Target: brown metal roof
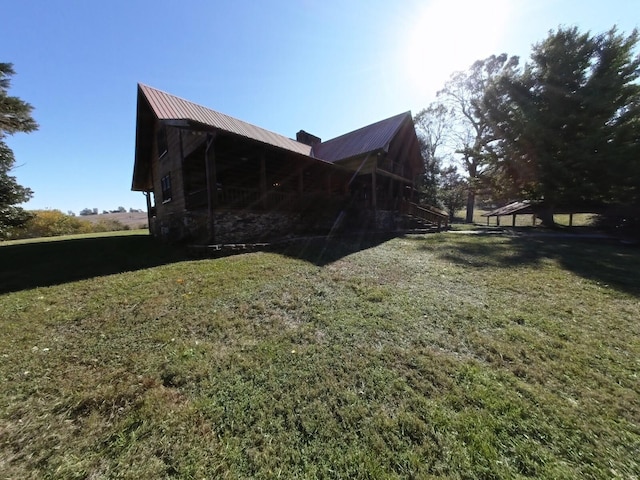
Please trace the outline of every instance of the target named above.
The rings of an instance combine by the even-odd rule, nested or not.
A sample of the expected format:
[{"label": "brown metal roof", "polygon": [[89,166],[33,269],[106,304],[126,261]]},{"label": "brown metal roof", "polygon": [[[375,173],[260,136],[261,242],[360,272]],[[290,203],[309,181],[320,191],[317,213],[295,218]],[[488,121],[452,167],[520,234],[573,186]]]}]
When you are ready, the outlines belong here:
[{"label": "brown metal roof", "polygon": [[509,204],[489,212],[482,214],[482,216],[488,217],[495,216],[499,216],[517,214],[532,213],[533,206],[529,200],[513,202]]},{"label": "brown metal roof", "polygon": [[406,112],[389,118],[361,128],[327,141],[321,143],[314,146],[311,154],[316,158],[332,162],[338,161],[378,150],[387,150],[391,141],[402,124],[407,118],[411,119],[411,112]]},{"label": "brown metal roof", "polygon": [[311,147],[297,141],[250,124],[194,103],[139,83],[139,89],[144,95],[159,120],[185,120],[197,122],[217,129],[229,132],[270,145],[308,156],[311,152]]}]

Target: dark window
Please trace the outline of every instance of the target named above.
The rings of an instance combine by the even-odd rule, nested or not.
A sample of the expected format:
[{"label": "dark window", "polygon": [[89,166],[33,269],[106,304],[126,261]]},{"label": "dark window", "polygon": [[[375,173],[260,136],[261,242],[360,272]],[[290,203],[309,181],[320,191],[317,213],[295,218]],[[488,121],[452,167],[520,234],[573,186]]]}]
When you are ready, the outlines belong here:
[{"label": "dark window", "polygon": [[162,158],[166,154],[168,150],[168,144],[166,128],[164,125],[161,125],[159,129],[157,134],[157,138],[158,158]]},{"label": "dark window", "polygon": [[172,198],[171,176],[170,173],[161,178],[162,203],[169,202]]}]

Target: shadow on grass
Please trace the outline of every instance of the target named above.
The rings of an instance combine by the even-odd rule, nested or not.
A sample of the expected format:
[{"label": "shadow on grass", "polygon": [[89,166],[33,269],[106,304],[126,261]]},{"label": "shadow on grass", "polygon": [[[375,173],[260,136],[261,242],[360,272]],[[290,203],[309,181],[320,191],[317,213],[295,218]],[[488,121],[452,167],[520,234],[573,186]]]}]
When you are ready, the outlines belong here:
[{"label": "shadow on grass", "polygon": [[[623,245],[615,242],[598,239],[556,237],[552,236],[540,237],[525,235],[510,237],[500,236],[501,242],[487,240],[488,236],[451,239],[435,247],[436,253],[442,258],[458,264],[475,268],[489,267],[494,268],[506,268],[522,265],[536,266],[541,264],[545,259],[553,259],[566,269],[586,278],[605,284],[618,290],[640,296],[640,249]],[[430,243],[425,249],[433,250],[434,244]]]},{"label": "shadow on grass", "polygon": [[38,242],[0,246],[0,293],[4,293],[39,287],[55,285],[73,281],[153,267],[187,259],[183,249],[162,245],[149,236],[141,235],[125,235]]},{"label": "shadow on grass", "polygon": [[300,259],[318,266],[324,266],[332,263],[344,257],[359,251],[370,249],[382,244],[395,237],[389,234],[378,234],[370,232],[364,232],[358,234],[342,235],[334,237],[320,237],[300,238],[286,244],[272,246],[270,250],[288,257]]},{"label": "shadow on grass", "polygon": [[[165,245],[149,236],[141,235],[124,235],[38,242],[7,245],[0,245],[0,294],[39,287],[49,286],[106,275],[138,270],[191,259],[183,247]],[[355,252],[374,247],[388,240],[389,236],[362,235],[331,238],[323,237],[301,238],[286,244],[274,245],[266,249],[279,254],[300,259],[319,266],[326,265]]]}]

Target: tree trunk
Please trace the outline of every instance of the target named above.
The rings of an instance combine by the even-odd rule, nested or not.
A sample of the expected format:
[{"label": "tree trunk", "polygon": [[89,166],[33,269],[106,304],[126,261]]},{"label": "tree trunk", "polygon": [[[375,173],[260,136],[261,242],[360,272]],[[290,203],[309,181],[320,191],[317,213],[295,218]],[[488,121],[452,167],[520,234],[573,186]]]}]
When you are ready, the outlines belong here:
[{"label": "tree trunk", "polygon": [[554,208],[551,206],[542,206],[535,215],[540,219],[543,226],[551,228],[555,228],[556,226],[554,219]]},{"label": "tree trunk", "polygon": [[466,217],[465,222],[468,223],[473,223],[473,219],[475,203],[475,193],[473,190],[469,189],[468,191],[466,207]]}]

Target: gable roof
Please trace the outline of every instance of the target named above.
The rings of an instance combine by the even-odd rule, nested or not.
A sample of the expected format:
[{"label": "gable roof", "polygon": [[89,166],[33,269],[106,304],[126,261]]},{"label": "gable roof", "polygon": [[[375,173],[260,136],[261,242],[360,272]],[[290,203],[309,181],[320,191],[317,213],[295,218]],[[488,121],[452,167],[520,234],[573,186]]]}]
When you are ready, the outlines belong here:
[{"label": "gable roof", "polygon": [[[253,125],[146,85],[138,84],[135,158],[132,190],[146,191],[152,187],[151,152],[154,139],[154,117],[161,121],[186,123],[186,125],[198,130],[198,126],[229,133],[307,157],[319,163],[335,163],[355,157],[382,150],[388,152],[392,141],[396,137],[401,144],[405,142],[401,129],[410,129],[415,134],[411,113],[406,112],[369,125],[327,141],[316,144],[312,147],[306,144]],[[409,140],[409,151],[417,154],[409,153],[412,163],[416,163],[420,155],[414,141]]]},{"label": "gable roof", "polygon": [[145,97],[156,116],[160,120],[183,120],[195,122],[257,141],[304,155],[310,156],[311,147],[305,144],[229,116],[178,97],[139,83],[139,91]]},{"label": "gable roof", "polygon": [[405,112],[345,134],[335,138],[315,145],[312,150],[312,155],[317,158],[331,162],[342,160],[378,150],[388,150],[389,145],[404,122],[408,119],[412,118],[410,112]]}]

